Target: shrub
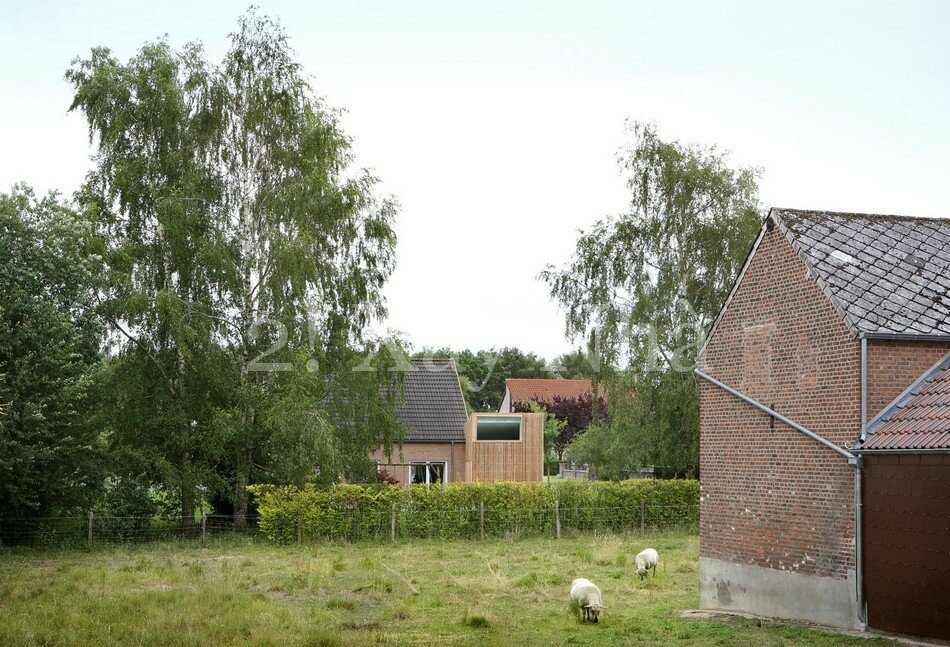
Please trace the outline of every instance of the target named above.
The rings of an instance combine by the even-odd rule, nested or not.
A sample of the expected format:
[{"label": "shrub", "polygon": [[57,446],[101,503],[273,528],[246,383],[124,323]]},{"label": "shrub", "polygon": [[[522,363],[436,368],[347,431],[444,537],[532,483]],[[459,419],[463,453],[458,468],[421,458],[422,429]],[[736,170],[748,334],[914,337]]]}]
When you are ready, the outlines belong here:
[{"label": "shrub", "polygon": [[562,531],[603,532],[639,529],[642,523],[647,527],[693,526],[698,523],[699,483],[694,480],[589,482],[568,480],[554,483],[452,483],[443,487],[340,484],[328,487],[252,486],[251,490],[259,501],[259,527],[267,537],[280,541],[295,541],[299,524],[302,537],[309,539],[348,540],[389,539],[395,512],[397,537],[472,538],[480,536],[482,505],[484,510],[484,531],[487,536],[549,535],[555,532],[554,505],[559,502]]}]

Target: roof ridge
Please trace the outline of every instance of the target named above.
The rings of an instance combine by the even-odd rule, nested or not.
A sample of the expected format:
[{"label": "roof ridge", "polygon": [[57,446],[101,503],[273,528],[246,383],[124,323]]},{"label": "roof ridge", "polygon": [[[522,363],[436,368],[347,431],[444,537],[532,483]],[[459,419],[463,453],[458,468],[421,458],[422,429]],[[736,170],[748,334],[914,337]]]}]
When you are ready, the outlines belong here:
[{"label": "roof ridge", "polygon": [[946,222],[950,225],[950,217],[930,216],[914,216],[903,214],[883,214],[859,212],[833,211],[814,209],[804,209],[781,207],[772,207],[770,211],[778,211],[792,213],[846,217],[853,218],[889,219],[912,220]]}]

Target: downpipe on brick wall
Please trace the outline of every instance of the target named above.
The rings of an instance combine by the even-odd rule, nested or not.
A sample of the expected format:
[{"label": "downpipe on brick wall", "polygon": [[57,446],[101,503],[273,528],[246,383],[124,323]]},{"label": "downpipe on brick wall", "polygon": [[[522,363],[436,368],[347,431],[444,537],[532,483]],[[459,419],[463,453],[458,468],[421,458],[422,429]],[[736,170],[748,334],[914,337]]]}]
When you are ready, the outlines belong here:
[{"label": "downpipe on brick wall", "polygon": [[[863,460],[861,456],[835,444],[822,436],[722,382],[697,368],[693,372],[700,377],[769,415],[808,436],[823,445],[833,450],[847,459],[849,465],[855,468],[855,592],[855,599],[861,630],[867,630],[866,612],[863,593],[862,542],[862,498],[861,493]],[[866,379],[866,339],[862,338],[862,378],[861,397],[862,423],[861,438],[863,441],[866,425],[866,408],[867,402]]]}]

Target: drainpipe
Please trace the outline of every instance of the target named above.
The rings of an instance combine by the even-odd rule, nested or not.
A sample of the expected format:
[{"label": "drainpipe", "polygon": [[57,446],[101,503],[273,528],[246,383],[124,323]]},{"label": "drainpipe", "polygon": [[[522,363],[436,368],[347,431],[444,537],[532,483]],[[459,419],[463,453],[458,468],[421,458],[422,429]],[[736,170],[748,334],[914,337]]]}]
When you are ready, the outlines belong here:
[{"label": "drainpipe", "polygon": [[[856,587],[855,596],[859,622],[862,630],[867,630],[866,615],[864,609],[862,555],[862,535],[861,531],[862,515],[861,493],[863,458],[835,444],[805,427],[707,374],[699,369],[694,369],[695,374],[778,420],[799,431],[848,459],[848,464],[855,468],[855,583]],[[862,348],[862,416],[866,410],[866,378],[865,374],[866,344]],[[867,420],[862,420],[863,429]]]},{"label": "drainpipe", "polygon": [[[854,494],[855,502],[855,559],[856,601],[858,616],[862,631],[867,630],[867,612],[863,589],[863,456],[858,455],[855,460],[855,490]],[[862,333],[860,337],[861,351],[861,416],[860,445],[866,440],[868,416],[868,350],[867,337]]]},{"label": "drainpipe", "polygon": [[454,481],[455,475],[455,442],[450,440],[450,464],[451,476],[444,481]]}]

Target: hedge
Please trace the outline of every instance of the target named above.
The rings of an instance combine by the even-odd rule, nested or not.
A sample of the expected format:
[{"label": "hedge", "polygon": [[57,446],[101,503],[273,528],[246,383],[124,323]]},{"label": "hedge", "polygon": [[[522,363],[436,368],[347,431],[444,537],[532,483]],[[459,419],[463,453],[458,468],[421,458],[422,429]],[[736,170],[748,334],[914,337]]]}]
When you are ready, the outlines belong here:
[{"label": "hedge", "polygon": [[[249,487],[258,502],[259,528],[269,538],[276,541],[389,539],[394,532],[397,538],[465,538],[555,534],[557,517],[563,532],[620,531],[647,527],[698,526],[699,484],[694,480],[641,480],[591,482],[568,480],[551,483],[453,483],[442,486],[355,485],[341,484],[325,488],[308,485],[302,488],[259,485]],[[558,502],[559,514],[554,513]]]}]

